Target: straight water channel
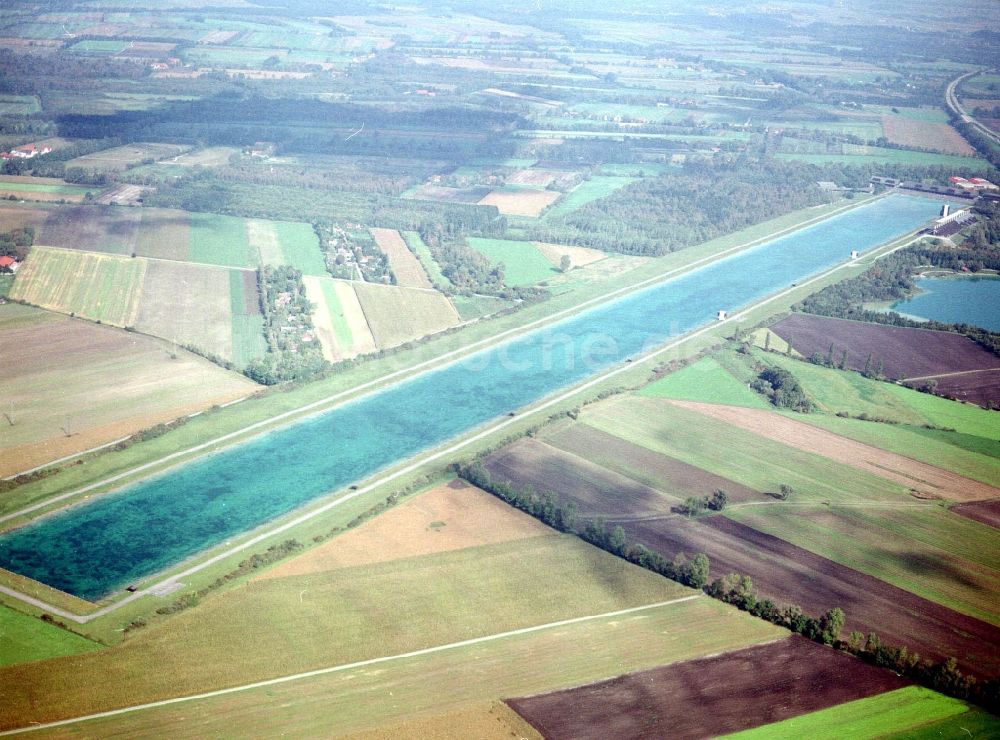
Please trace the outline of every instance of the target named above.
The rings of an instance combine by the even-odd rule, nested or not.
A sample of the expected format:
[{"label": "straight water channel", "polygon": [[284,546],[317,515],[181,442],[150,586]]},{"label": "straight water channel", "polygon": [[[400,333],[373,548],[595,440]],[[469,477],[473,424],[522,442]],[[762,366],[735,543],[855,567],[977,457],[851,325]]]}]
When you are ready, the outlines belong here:
[{"label": "straight water channel", "polygon": [[936,215],[941,204],[929,199],[893,195],[543,328],[440,369],[427,372],[319,415],[274,431],[0,536],[0,563],[2,567],[86,599],[94,599],[297,508],[321,496],[592,375],[639,352],[712,320],[719,309],[732,311],[849,258],[850,250],[867,250],[915,228]]}]

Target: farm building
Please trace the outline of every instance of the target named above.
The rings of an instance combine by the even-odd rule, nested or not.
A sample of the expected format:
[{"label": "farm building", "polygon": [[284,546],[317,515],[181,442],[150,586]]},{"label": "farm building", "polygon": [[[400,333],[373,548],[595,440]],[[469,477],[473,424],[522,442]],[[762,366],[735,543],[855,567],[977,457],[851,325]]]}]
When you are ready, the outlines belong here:
[{"label": "farm building", "polygon": [[271,156],[275,153],[276,147],[275,143],[259,141],[253,144],[248,151],[251,157],[267,158]]},{"label": "farm building", "polygon": [[8,271],[12,273],[16,273],[19,266],[19,264],[15,258],[9,256],[0,257],[0,272],[4,272]]},{"label": "farm building", "polygon": [[48,146],[39,147],[34,144],[26,144],[12,149],[9,154],[15,158],[29,159],[39,155],[49,154],[53,149]]}]

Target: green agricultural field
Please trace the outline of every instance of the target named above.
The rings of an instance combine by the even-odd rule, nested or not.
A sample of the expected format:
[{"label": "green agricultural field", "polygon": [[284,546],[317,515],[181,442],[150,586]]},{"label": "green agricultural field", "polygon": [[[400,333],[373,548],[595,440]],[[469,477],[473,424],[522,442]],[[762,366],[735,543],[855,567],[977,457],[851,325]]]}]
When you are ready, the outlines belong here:
[{"label": "green agricultural field", "polygon": [[[300,576],[251,581],[247,586],[217,594],[193,608],[135,633],[121,646],[97,653],[30,666],[0,669],[0,680],[6,688],[0,700],[0,715],[9,723],[46,719],[207,690],[305,670],[363,660],[569,618],[655,603],[687,596],[695,592],[592,547],[569,535],[551,535]],[[736,634],[721,641],[743,645],[780,632],[719,605],[718,615]],[[694,621],[698,632],[707,631],[709,646],[721,637],[711,622]]]},{"label": "green agricultural field", "polygon": [[96,192],[100,189],[92,186],[85,186],[66,184],[58,184],[0,181],[0,192],[27,193],[40,193],[82,198],[89,192]]},{"label": "green agricultural field", "polygon": [[247,274],[239,270],[229,270],[231,316],[232,320],[232,360],[237,367],[244,367],[251,361],[266,355],[267,345],[264,335],[264,321],[256,302],[256,295],[247,295],[245,278]]},{"label": "green agricultural field", "polygon": [[[905,487],[812,453],[794,449],[689,410],[677,407],[662,399],[625,396],[588,407],[580,417],[584,423],[644,447],[676,458],[759,491],[776,491],[781,484],[792,485],[800,500],[839,502],[911,500]],[[723,445],[727,454],[718,454]]]},{"label": "green agricultural field", "polygon": [[831,413],[844,412],[854,415],[865,413],[873,417],[888,418],[903,423],[919,425],[928,422],[927,418],[909,403],[911,397],[925,395],[912,390],[902,397],[892,392],[898,388],[891,384],[868,379],[857,372],[827,368],[774,353],[755,353],[754,357],[767,364],[779,366],[791,372],[799,381],[809,398],[821,409]]},{"label": "green agricultural field", "polygon": [[441,331],[459,322],[459,316],[447,298],[440,293],[389,286],[381,286],[358,282],[353,284],[356,293],[373,336],[379,348],[391,347]]},{"label": "green agricultural field", "polygon": [[0,94],[0,115],[29,115],[37,113],[41,111],[41,106],[38,97],[33,95],[14,95]]},{"label": "green agricultural field", "polygon": [[353,333],[347,319],[336,291],[334,283],[328,280],[323,280],[321,285],[328,308],[335,337],[338,347],[348,348],[354,345]]},{"label": "green agricultural field", "polygon": [[594,176],[581,183],[563,196],[556,204],[545,213],[543,219],[552,219],[566,215],[593,201],[606,197],[635,181],[635,178],[618,176]]},{"label": "green agricultural field", "polygon": [[468,237],[467,241],[470,247],[486,256],[493,264],[504,264],[504,283],[510,286],[532,285],[554,277],[558,272],[531,242],[472,237]]},{"label": "green agricultural field", "polygon": [[146,265],[145,261],[116,256],[40,247],[35,247],[19,272],[11,293],[12,297],[35,305],[117,326],[129,326],[135,323]]},{"label": "green agricultural field", "polygon": [[203,213],[190,213],[190,261],[208,264],[233,267],[255,267],[261,262],[257,251],[249,243],[245,220],[237,217]]},{"label": "green agricultural field", "polygon": [[287,222],[279,221],[273,223],[286,264],[290,265],[298,269],[305,275],[328,277],[323,255],[320,249],[318,237],[311,224],[299,222]]},{"label": "green agricultural field", "polygon": [[[944,441],[973,452],[1000,457],[1000,448],[997,444],[995,412],[916,391],[900,385],[868,379],[856,372],[838,370],[792,359],[773,353],[769,354],[755,353],[755,357],[767,363],[784,367],[796,377],[809,397],[822,409],[831,413],[843,412],[854,416],[866,414],[870,417],[888,419],[914,427],[929,425],[955,431],[928,435],[926,429],[900,429],[908,435],[911,443],[916,442],[912,434],[921,434],[931,447],[933,441]],[[847,436],[866,435],[865,427],[846,419],[818,417],[803,417],[808,421],[820,418],[823,425],[841,425]],[[733,362],[733,355],[726,355],[727,362]],[[874,435],[881,433],[877,426]]]},{"label": "green agricultural field", "polygon": [[432,283],[439,288],[447,288],[452,287],[452,283],[442,272],[440,266],[433,257],[428,246],[423,241],[418,232],[412,231],[403,231],[402,235],[408,247],[414,252],[423,268],[428,275]]},{"label": "green agricultural field", "polygon": [[[912,686],[869,698],[846,703],[830,708],[727,736],[741,740],[780,740],[785,738],[796,740],[807,736],[811,740],[840,740],[845,737],[858,738],[874,738],[907,731],[919,731],[924,726],[969,712],[969,706],[963,702],[918,686]],[[1000,720],[988,726],[1000,729]]]},{"label": "green agricultural field", "polygon": [[512,303],[501,298],[493,296],[482,296],[478,295],[466,296],[457,294],[449,298],[463,321],[468,321],[493,314],[511,307]]},{"label": "green agricultural field", "polygon": [[57,657],[80,654],[98,649],[100,645],[78,635],[45,622],[38,618],[22,614],[6,607],[0,606],[0,666],[4,666]]},{"label": "green agricultural field", "polygon": [[0,298],[7,297],[13,285],[14,279],[15,276],[10,274],[0,274]]},{"label": "green agricultural field", "polygon": [[775,155],[778,159],[789,159],[814,164],[834,163],[839,164],[894,164],[940,166],[977,171],[985,171],[990,169],[990,164],[984,160],[965,156],[897,149],[889,149],[873,147],[864,147],[855,154],[807,154],[780,152]]},{"label": "green agricultural field", "polygon": [[264,321],[261,315],[233,315],[232,320],[232,361],[236,367],[241,368],[245,367],[253,360],[263,357],[267,351],[267,344],[264,335]]},{"label": "green agricultural field", "polygon": [[112,40],[103,40],[89,39],[80,41],[70,47],[68,51],[87,54],[102,54],[113,55],[125,50],[129,45],[128,41]]},{"label": "green agricultural field", "polygon": [[939,506],[895,508],[850,508],[808,509],[776,505],[765,507],[734,508],[726,513],[728,517],[939,604],[996,625],[1000,625],[1000,611],[995,596],[1000,590],[1000,530],[959,516]]},{"label": "green agricultural field", "polygon": [[[422,719],[505,696],[522,696],[592,683],[611,676],[739,648],[783,636],[777,628],[707,598],[696,599],[632,614],[594,619],[400,660],[387,661],[374,668],[361,668],[208,699],[192,704],[179,704],[88,722],[78,729],[92,736],[165,734],[180,737],[191,730],[197,715],[197,732],[202,735],[323,734],[335,726],[340,733],[368,730],[417,716]],[[387,691],[391,691],[393,701],[385,701]]]},{"label": "green agricultural field", "polygon": [[886,733],[880,736],[884,740],[990,740],[1000,735],[1000,721],[996,716],[973,707],[969,711],[940,720],[918,725],[909,729]]},{"label": "green agricultural field", "polygon": [[1000,441],[972,435],[905,425],[893,425],[838,417],[825,414],[813,414],[806,416],[795,415],[795,418],[851,439],[918,460],[984,483],[995,485],[1000,478]]},{"label": "green agricultural field", "polygon": [[66,163],[67,168],[79,167],[87,170],[104,171],[119,171],[148,159],[157,160],[180,154],[187,150],[188,146],[157,143],[138,143],[124,145],[75,158]]},{"label": "green agricultural field", "polygon": [[642,389],[640,395],[654,397],[659,397],[760,408],[772,408],[768,402],[732,375],[710,356],[672,373]]}]

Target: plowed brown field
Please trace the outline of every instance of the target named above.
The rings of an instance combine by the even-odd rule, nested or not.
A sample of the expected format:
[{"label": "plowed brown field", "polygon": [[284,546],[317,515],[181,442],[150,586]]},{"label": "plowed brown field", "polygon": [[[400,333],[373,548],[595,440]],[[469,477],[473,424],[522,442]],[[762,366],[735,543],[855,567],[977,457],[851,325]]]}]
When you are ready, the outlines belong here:
[{"label": "plowed brown field", "polygon": [[489,457],[484,465],[494,478],[509,481],[520,487],[531,486],[540,496],[552,491],[558,499],[575,501],[579,508],[579,515],[586,517],[635,517],[668,515],[672,506],[681,500],[665,495],[655,489],[575,455],[530,438],[520,440]]},{"label": "plowed brown field", "polygon": [[969,519],[991,526],[995,528],[1000,528],[1000,501],[985,501],[983,502],[961,504],[952,507],[951,511]]},{"label": "plowed brown field", "polygon": [[314,549],[267,572],[262,578],[295,576],[466,548],[552,534],[552,530],[487,493],[459,479],[448,484],[439,486]]},{"label": "plowed brown field", "polygon": [[721,516],[714,516],[693,521],[678,518],[622,524],[629,540],[641,543],[671,559],[678,553],[706,553],[711,563],[712,579],[734,572],[750,575],[760,598],[770,598],[780,604],[797,604],[808,614],[819,614],[839,606],[846,614],[845,634],[854,629],[865,634],[875,632],[888,644],[903,644],[922,656],[937,659],[954,656],[963,668],[979,675],[997,675],[1000,671],[1000,628],[961,614],[862,573]]},{"label": "plowed brown field", "polygon": [[900,688],[909,683],[890,672],[794,635],[775,643],[765,644],[713,657],[673,664],[577,688],[526,698],[508,700],[508,704],[550,740],[625,738],[701,738],[717,736],[767,724]]}]

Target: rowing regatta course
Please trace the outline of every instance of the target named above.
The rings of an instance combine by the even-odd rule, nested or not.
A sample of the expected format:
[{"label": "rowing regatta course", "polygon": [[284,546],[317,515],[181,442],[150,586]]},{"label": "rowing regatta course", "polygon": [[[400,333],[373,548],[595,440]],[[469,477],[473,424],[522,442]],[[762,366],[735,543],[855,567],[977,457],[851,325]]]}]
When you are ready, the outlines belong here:
[{"label": "rowing regatta course", "polygon": [[713,319],[719,310],[733,311],[847,259],[852,250],[866,251],[915,229],[937,215],[941,202],[913,196],[891,195],[759,245],[477,353],[348,402],[329,411],[270,432],[0,536],[0,567],[86,599],[96,599],[383,469],[582,380]]}]

